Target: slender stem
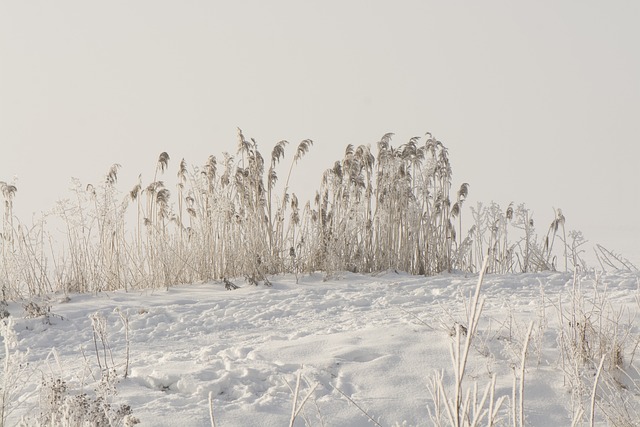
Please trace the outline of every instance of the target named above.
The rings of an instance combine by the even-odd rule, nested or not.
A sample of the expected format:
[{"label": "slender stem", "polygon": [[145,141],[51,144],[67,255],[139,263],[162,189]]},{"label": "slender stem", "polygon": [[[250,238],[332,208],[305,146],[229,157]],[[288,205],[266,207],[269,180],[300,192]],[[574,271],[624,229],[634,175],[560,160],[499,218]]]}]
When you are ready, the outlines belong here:
[{"label": "slender stem", "polygon": [[594,426],[595,418],[595,414],[596,392],[598,383],[600,375],[602,371],[603,365],[605,360],[606,354],[603,354],[598,367],[595,378],[591,397],[590,416],[590,427]]}]

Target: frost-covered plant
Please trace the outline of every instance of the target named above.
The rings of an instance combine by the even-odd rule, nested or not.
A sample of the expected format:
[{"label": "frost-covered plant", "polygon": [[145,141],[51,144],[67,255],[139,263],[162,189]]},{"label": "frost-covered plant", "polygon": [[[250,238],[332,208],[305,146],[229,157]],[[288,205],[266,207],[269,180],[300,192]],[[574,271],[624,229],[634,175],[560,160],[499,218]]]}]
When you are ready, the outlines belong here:
[{"label": "frost-covered plant", "polygon": [[314,231],[311,235],[316,261],[320,269],[329,272],[343,270],[366,272],[395,269],[421,274],[432,274],[453,268],[457,242],[453,222],[468,191],[468,184],[463,184],[458,194],[458,205],[453,213],[450,199],[451,168],[446,147],[429,134],[424,143],[417,137],[396,148],[391,145],[392,134],[386,134],[379,140],[377,158],[368,146],[347,146],[344,158],[324,173],[320,189],[315,198],[315,209],[311,211]]},{"label": "frost-covered plant", "polygon": [[596,245],[594,249],[597,258],[603,271],[610,269],[615,271],[620,270],[633,271],[635,272],[640,271],[632,262],[620,255],[600,245]]},{"label": "frost-covered plant", "polygon": [[445,385],[443,372],[436,373],[432,380],[430,391],[433,401],[433,407],[428,408],[431,420],[434,424],[439,426],[444,424],[457,427],[464,426],[492,425],[496,422],[498,413],[505,397],[496,398],[495,393],[496,376],[494,375],[481,394],[478,393],[478,387],[477,382],[470,388],[465,381],[468,360],[473,340],[477,333],[477,329],[484,304],[484,300],[480,294],[480,290],[488,263],[488,256],[484,261],[473,296],[468,300],[467,326],[457,324],[455,328],[455,335],[450,347],[450,352],[453,374],[453,390],[448,390]]},{"label": "frost-covered plant", "polygon": [[63,283],[66,292],[94,292],[126,288],[132,280],[129,269],[131,257],[127,250],[124,215],[127,207],[126,199],[120,200],[116,187],[120,165],[114,164],[109,170],[100,186],[89,184],[84,186],[74,178],[72,190],[74,198],[59,201],[54,212],[63,222],[65,229],[66,244],[64,253],[57,263],[59,281]]},{"label": "frost-covered plant", "polygon": [[0,318],[0,336],[3,341],[2,367],[0,371],[0,426],[4,426],[8,416],[15,410],[20,403],[16,398],[23,395],[28,384],[28,380],[31,374],[28,363],[28,351],[23,351],[18,348],[18,342],[12,317]]},{"label": "frost-covered plant", "polygon": [[43,322],[47,324],[51,324],[51,317],[56,315],[51,313],[51,308],[48,302],[44,301],[39,304],[34,301],[31,301],[22,305],[25,312],[25,318],[42,318]]},{"label": "frost-covered plant", "polygon": [[[579,420],[590,414],[593,420],[594,404],[601,410],[606,420],[613,425],[632,425],[634,420],[640,419],[640,402],[635,398],[640,392],[640,385],[637,381],[637,370],[630,361],[638,341],[638,337],[633,326],[634,317],[628,312],[629,319],[625,322],[625,312],[621,309],[615,311],[609,302],[607,289],[601,287],[597,276],[590,291],[583,286],[583,278],[576,273],[573,279],[568,301],[559,300],[557,305],[560,324],[559,344],[565,384],[571,393],[572,411]],[[596,397],[596,387],[599,391]]]},{"label": "frost-covered plant", "polygon": [[28,226],[20,222],[14,213],[14,201],[17,191],[16,183],[7,183],[0,180],[0,198],[3,202],[0,206],[1,217],[0,236],[0,288],[2,292],[2,299],[15,299],[26,296],[39,295],[52,290],[44,247],[47,240],[47,234],[44,228],[44,218],[34,218],[33,225]]},{"label": "frost-covered plant", "polygon": [[296,376],[295,388],[285,380],[286,384],[292,393],[293,397],[292,408],[289,425],[289,427],[293,427],[296,419],[301,415],[305,420],[307,426],[311,424],[303,411],[305,405],[309,399],[314,393],[316,389],[320,384],[316,383],[312,386],[305,380],[307,387],[304,397],[302,395],[301,381],[302,377],[302,367],[298,372]]},{"label": "frost-covered plant", "polygon": [[[466,270],[470,269],[464,259],[465,255],[470,258],[472,267],[479,265],[483,256],[489,256],[488,272],[504,274],[510,272],[534,272],[548,270],[555,270],[557,266],[558,253],[554,249],[554,243],[561,230],[563,235],[558,238],[564,243],[564,249],[561,254],[565,260],[565,269],[568,268],[568,249],[566,235],[564,229],[565,219],[560,208],[556,212],[556,217],[552,222],[543,243],[539,242],[535,231],[533,216],[531,212],[524,204],[520,204],[514,209],[512,202],[505,211],[497,204],[493,202],[487,206],[480,203],[471,208],[473,225],[469,232],[467,239],[462,245],[461,269]],[[576,241],[576,251],[582,242]],[[579,262],[579,254],[574,258]],[[470,250],[475,253],[469,255]]]},{"label": "frost-covered plant", "polygon": [[[119,382],[128,376],[129,354],[128,315],[116,309],[123,326],[126,340],[125,360],[123,364],[116,363],[109,341],[108,330],[108,319],[100,313],[94,313],[91,317],[93,336],[92,344],[95,352],[95,365],[90,365],[92,359],[84,358],[88,368],[95,381],[93,391],[86,392],[84,380],[80,383],[63,379],[63,374],[54,374],[43,377],[39,390],[38,416],[25,416],[22,421],[22,425],[57,426],[131,426],[139,423],[138,419],[132,415],[132,409],[128,404],[114,404]],[[99,374],[95,375],[95,366],[98,368]],[[121,365],[125,365],[121,371]]]},{"label": "frost-covered plant", "polygon": [[569,230],[568,237],[569,241],[564,240],[569,252],[569,258],[571,262],[572,270],[577,271],[587,271],[587,266],[582,256],[584,252],[582,248],[587,242],[583,235],[581,231]]},{"label": "frost-covered plant", "polygon": [[43,380],[40,390],[39,417],[35,419],[31,417],[26,417],[21,421],[25,425],[52,426],[50,425],[75,427],[104,426],[118,426],[129,427],[140,423],[139,419],[133,416],[132,408],[127,404],[115,405],[110,402],[110,396],[106,397],[99,394],[95,395],[79,392],[71,392],[66,381],[59,378],[49,378]]},{"label": "frost-covered plant", "polygon": [[[101,386],[106,389],[115,389],[119,379],[119,375],[109,339],[107,318],[100,313],[97,312],[90,316],[93,334],[93,344],[95,352],[97,365],[100,372]],[[126,378],[128,374],[129,356],[128,329],[128,318],[120,313],[121,319],[125,328],[125,333],[127,341],[126,355],[124,372],[122,376]]]}]

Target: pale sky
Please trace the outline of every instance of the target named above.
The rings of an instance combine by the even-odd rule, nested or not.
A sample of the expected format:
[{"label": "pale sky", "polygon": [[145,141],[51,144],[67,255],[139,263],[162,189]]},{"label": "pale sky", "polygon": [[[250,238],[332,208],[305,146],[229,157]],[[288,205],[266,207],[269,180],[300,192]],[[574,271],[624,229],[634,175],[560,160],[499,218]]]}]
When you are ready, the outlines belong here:
[{"label": "pale sky", "polygon": [[301,193],[318,187],[322,171],[341,158],[346,144],[375,144],[385,132],[395,132],[395,146],[430,131],[449,148],[455,189],[463,182],[471,184],[467,205],[494,200],[505,207],[511,201],[525,203],[533,210],[540,234],[544,234],[556,208],[563,208],[569,229],[580,229],[592,243],[600,243],[640,264],[639,188],[640,168],[640,2],[630,1],[466,1],[107,1],[0,1],[0,180],[9,181],[18,176],[15,205],[25,223],[31,212],[51,209],[55,200],[67,196],[71,176],[96,184],[114,162],[122,164],[119,187],[127,192],[142,172],[145,183],[151,181],[158,153],[168,151],[172,176],[183,156],[190,165],[202,165],[209,155],[236,151],[236,126],[257,140],[266,154],[279,139],[291,141],[285,165],[299,141],[308,137],[316,143],[294,172],[294,190]]}]

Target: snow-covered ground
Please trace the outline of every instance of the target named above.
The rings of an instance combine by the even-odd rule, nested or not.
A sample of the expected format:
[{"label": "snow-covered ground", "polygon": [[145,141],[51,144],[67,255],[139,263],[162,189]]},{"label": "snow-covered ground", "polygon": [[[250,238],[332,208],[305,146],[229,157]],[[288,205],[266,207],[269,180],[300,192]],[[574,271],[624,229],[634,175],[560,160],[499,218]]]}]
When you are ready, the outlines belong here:
[{"label": "snow-covered ground", "polygon": [[[85,392],[92,397],[101,376],[96,355],[100,355],[100,367],[115,367],[117,375],[116,393],[105,393],[116,404],[128,404],[143,426],[210,426],[209,393],[217,426],[287,426],[291,415],[297,373],[302,372],[298,403],[318,384],[294,425],[333,426],[368,426],[372,423],[345,395],[383,426],[432,425],[428,410],[433,407],[430,389],[435,372],[444,370],[444,384],[450,385],[452,372],[449,348],[456,322],[465,325],[467,301],[477,282],[477,276],[454,273],[425,278],[390,272],[372,277],[345,273],[324,281],[321,273],[296,279],[291,275],[271,277],[273,287],[255,287],[236,281],[242,288],[228,292],[222,283],[205,283],[137,293],[118,292],[89,295],[51,296],[49,317],[29,317],[21,303],[11,303],[8,308],[15,337],[7,336],[12,360],[28,359],[29,365],[20,367],[20,380],[10,395],[8,425],[15,425],[22,416],[28,417],[27,425],[36,421],[47,397],[40,384],[60,379],[66,383],[66,395],[71,396]],[[625,374],[620,391],[635,409],[638,405],[637,368],[640,355],[632,355],[640,329],[639,273],[622,273],[581,276],[576,283],[571,273],[487,275],[481,289],[486,301],[465,381],[482,389],[497,374],[496,396],[507,396],[500,413],[501,423],[509,425],[514,368],[519,369],[522,343],[530,320],[535,322],[526,363],[524,410],[528,426],[570,425],[574,409],[560,350],[560,307],[567,323],[572,291],[578,289],[588,298],[608,297],[607,307],[616,313],[620,331],[626,331],[622,368]],[[127,341],[130,345],[129,376],[124,378]],[[604,425],[601,408],[596,407],[597,422]],[[104,336],[94,335],[104,321]],[[129,341],[123,317],[129,321]]]}]

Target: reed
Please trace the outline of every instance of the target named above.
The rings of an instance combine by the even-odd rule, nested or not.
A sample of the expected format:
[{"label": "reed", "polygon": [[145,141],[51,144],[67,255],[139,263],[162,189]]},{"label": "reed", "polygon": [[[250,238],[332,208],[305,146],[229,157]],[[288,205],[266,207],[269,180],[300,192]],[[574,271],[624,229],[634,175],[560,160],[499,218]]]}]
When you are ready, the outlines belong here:
[{"label": "reed", "polygon": [[[20,294],[34,295],[49,291],[97,292],[118,289],[139,289],[243,276],[249,283],[269,285],[268,275],[286,272],[301,273],[321,270],[328,275],[344,270],[367,273],[392,269],[426,275],[455,270],[477,272],[485,256],[489,257],[487,272],[534,271],[557,268],[559,255],[568,269],[570,247],[573,264],[577,263],[576,245],[567,243],[564,215],[559,208],[545,239],[540,243],[534,230],[531,212],[522,205],[503,210],[496,204],[471,208],[472,227],[465,235],[462,231],[465,206],[471,185],[462,182],[457,191],[452,189],[452,168],[447,148],[430,133],[394,147],[392,133],[384,134],[373,149],[370,145],[346,146],[344,156],[323,173],[314,199],[304,202],[289,187],[294,171],[314,145],[311,139],[302,140],[295,148],[281,181],[279,169],[287,155],[288,141],[278,141],[265,158],[257,141],[239,130],[235,154],[210,155],[201,167],[190,167],[183,158],[177,166],[175,189],[163,178],[170,167],[170,154],[162,151],[155,162],[151,181],[145,183],[141,173],[129,192],[121,193],[118,187],[119,164],[113,164],[96,186],[74,180],[70,198],[60,201],[48,217],[29,229],[14,216],[15,185],[2,182],[2,263],[0,275],[3,292],[13,298]],[[62,223],[64,241],[54,241],[45,226],[49,219]],[[563,248],[554,248],[557,239],[563,241]]]}]

